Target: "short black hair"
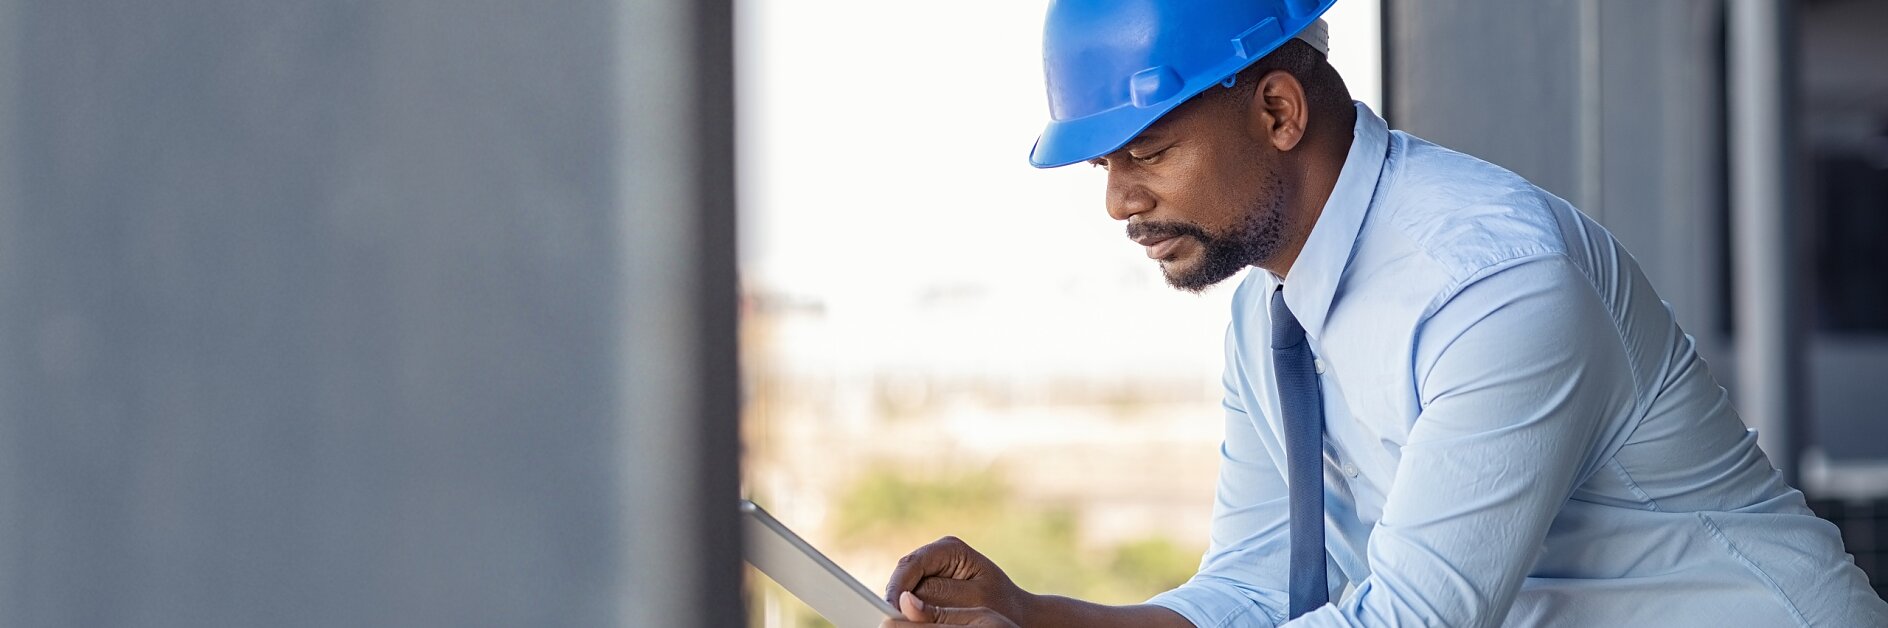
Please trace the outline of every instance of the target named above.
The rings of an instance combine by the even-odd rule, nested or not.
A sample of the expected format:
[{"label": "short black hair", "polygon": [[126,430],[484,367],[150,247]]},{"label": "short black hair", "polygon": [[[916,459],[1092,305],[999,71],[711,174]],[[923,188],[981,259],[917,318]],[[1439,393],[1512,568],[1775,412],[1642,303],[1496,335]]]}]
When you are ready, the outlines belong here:
[{"label": "short black hair", "polygon": [[[1342,78],[1330,63],[1325,55],[1304,41],[1294,38],[1239,72],[1232,88],[1214,87],[1205,92],[1211,97],[1231,97],[1241,106],[1249,105],[1254,93],[1253,88],[1264,75],[1275,70],[1285,71],[1299,82],[1305,91],[1312,114],[1345,114],[1351,110],[1351,97]],[[1344,115],[1336,115],[1336,119],[1343,119]]]}]

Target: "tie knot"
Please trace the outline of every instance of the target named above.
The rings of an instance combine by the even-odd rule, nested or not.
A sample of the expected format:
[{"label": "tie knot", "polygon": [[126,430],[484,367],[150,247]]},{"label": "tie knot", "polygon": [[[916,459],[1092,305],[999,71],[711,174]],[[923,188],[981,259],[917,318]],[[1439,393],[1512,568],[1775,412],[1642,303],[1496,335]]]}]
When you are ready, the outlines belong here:
[{"label": "tie knot", "polygon": [[1272,349],[1281,349],[1294,347],[1303,342],[1305,335],[1304,330],[1287,305],[1281,288],[1273,292],[1270,305],[1270,315],[1272,327]]}]

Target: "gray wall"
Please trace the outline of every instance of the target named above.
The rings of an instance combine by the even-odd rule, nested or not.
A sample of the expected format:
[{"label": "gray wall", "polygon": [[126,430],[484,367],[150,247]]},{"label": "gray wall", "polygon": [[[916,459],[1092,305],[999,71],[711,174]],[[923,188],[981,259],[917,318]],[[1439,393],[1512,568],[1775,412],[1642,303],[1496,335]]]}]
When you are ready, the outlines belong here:
[{"label": "gray wall", "polygon": [[664,1],[332,2],[0,0],[0,626],[399,626],[738,625],[732,502],[735,493],[731,156],[727,2]]}]

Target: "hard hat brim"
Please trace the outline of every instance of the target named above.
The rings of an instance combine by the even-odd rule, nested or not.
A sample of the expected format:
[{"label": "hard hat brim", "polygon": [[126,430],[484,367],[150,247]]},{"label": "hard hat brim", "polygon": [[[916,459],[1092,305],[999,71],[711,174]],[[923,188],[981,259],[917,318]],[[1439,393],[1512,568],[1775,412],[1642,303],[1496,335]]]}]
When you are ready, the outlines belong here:
[{"label": "hard hat brim", "polygon": [[1032,166],[1043,169],[1060,167],[1090,160],[1119,150],[1177,106],[1203,91],[1206,87],[1189,85],[1174,97],[1145,108],[1128,105],[1080,118],[1052,122],[1047,125],[1032,149],[1029,160]]}]

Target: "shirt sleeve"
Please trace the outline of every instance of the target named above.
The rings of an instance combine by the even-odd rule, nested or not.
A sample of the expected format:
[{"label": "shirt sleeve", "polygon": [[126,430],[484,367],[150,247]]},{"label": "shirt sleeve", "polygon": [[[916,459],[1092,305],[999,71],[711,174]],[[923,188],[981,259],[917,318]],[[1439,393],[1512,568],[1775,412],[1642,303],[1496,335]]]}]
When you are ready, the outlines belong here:
[{"label": "shirt sleeve", "polygon": [[1227,334],[1224,407],[1225,427],[1209,548],[1196,575],[1179,587],[1147,601],[1174,611],[1201,628],[1240,627],[1272,628],[1282,622],[1286,596],[1289,543],[1287,486],[1239,393],[1244,375],[1235,334],[1230,328]]},{"label": "shirt sleeve", "polygon": [[1409,433],[1381,519],[1373,530],[1367,554],[1372,573],[1347,598],[1290,622],[1291,627],[1442,625],[1467,627],[1500,626],[1536,558],[1551,522],[1587,470],[1605,424],[1634,403],[1632,371],[1614,318],[1584,274],[1562,255],[1526,258],[1486,273],[1442,301],[1418,331],[1413,373],[1422,408]]}]

